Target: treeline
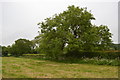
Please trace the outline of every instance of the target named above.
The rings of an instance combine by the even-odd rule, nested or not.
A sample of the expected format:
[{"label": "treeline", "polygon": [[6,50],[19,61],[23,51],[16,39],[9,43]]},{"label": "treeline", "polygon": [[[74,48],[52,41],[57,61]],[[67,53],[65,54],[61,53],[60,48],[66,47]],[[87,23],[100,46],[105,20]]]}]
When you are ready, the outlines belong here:
[{"label": "treeline", "polygon": [[10,46],[10,45],[6,47],[7,46],[2,46],[2,56],[22,56],[24,54],[36,54],[37,52],[35,47],[36,47],[34,43],[34,41],[32,41],[25,39],[19,39],[15,41],[15,43]]},{"label": "treeline", "polygon": [[[36,50],[38,49],[38,48],[33,41],[31,41],[24,39],[20,39],[16,40],[14,44],[10,46],[1,46],[0,44],[0,53],[2,53],[2,56],[22,56],[24,54],[43,54],[39,52],[41,51]],[[86,58],[90,57],[88,58],[97,57],[101,57],[102,56],[104,58],[108,56],[108,57],[111,56],[113,60],[115,57],[115,56],[118,56],[118,54],[116,55],[117,52],[119,52],[120,48],[120,44],[112,44],[111,47],[111,49],[103,52],[104,51],[94,52],[89,52],[87,51],[79,53],[71,53],[64,55],[69,57],[73,57],[77,58],[75,57],[81,58],[79,57],[83,58],[81,57],[88,57]],[[107,53],[109,54],[104,54]]]},{"label": "treeline", "polygon": [[[2,53],[2,56],[22,56],[24,54],[43,54],[39,52],[42,52],[40,51],[39,51],[39,47],[37,46],[38,44],[34,42],[36,41],[32,40],[32,41],[25,39],[19,39],[15,41],[15,43],[10,46],[11,45],[7,46],[1,46],[0,44],[0,53]],[[77,57],[81,56],[81,57],[85,56],[86,53],[86,55],[90,55],[88,56],[91,57],[93,56],[90,56],[92,53],[94,56],[95,52],[90,53],[89,51],[89,54],[86,50],[86,52],[84,52],[85,54],[83,54],[83,52],[82,51],[81,54],[83,55],[78,54],[80,53],[75,53],[76,52],[67,54],[67,56],[72,56],[72,57],[76,56]],[[107,50],[108,53],[111,53],[109,52],[113,53],[120,50],[120,44],[111,44],[110,50]],[[105,52],[100,52],[103,53]],[[98,53],[97,55],[99,55]]]}]

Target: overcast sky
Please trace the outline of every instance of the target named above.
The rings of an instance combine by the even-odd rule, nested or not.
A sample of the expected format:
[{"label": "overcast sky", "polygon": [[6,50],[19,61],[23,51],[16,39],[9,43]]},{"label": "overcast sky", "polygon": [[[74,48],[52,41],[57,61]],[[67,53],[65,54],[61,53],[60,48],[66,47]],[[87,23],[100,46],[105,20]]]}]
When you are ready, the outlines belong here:
[{"label": "overcast sky", "polygon": [[[10,45],[16,40],[20,38],[25,38],[30,40],[34,39],[34,37],[38,35],[38,29],[39,31],[37,24],[38,23],[44,20],[45,18],[50,17],[55,14],[58,13],[62,12],[67,9],[67,8],[69,5],[73,5],[81,7],[87,7],[89,11],[90,9],[91,11],[91,12],[97,20],[91,22],[94,24],[99,25],[106,25],[109,27],[110,31],[113,35],[113,39],[114,43],[117,43],[118,41],[118,0],[100,1],[95,1],[95,0],[91,2],[87,0],[82,1],[82,2],[79,0],[43,0],[35,1],[37,0],[31,1],[24,1],[20,2],[18,1],[12,0],[12,2],[5,1],[0,2],[0,31],[0,36],[2,36],[2,44],[0,41],[0,44],[5,45],[5,46]],[[2,30],[2,35],[1,33]]]}]

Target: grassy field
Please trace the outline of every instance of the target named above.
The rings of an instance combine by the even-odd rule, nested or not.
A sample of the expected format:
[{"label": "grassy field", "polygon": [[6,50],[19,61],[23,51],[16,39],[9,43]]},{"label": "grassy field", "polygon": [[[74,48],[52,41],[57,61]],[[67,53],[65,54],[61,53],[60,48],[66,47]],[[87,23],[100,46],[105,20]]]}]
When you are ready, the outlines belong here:
[{"label": "grassy field", "polygon": [[87,64],[78,64],[62,63],[54,62],[46,60],[29,59],[20,57],[21,58],[11,57],[3,57],[2,60],[2,77],[5,78],[118,78],[118,67],[116,66],[97,65]]}]

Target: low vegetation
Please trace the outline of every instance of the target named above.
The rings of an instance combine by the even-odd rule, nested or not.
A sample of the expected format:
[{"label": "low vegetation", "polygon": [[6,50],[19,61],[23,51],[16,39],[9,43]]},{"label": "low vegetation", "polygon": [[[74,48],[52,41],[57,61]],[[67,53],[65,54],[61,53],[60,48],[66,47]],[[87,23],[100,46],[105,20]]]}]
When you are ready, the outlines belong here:
[{"label": "low vegetation", "polygon": [[97,65],[85,64],[69,63],[62,63],[46,60],[40,60],[31,58],[15,57],[3,57],[2,60],[3,60],[2,69],[2,77],[5,78],[118,78],[118,67],[116,66]]},{"label": "low vegetation", "polygon": [[57,58],[57,60],[48,58],[46,58],[45,54],[25,54],[21,57],[24,58],[32,59],[41,60],[48,60],[57,62],[62,63],[71,63],[84,64],[90,64],[101,65],[105,65],[118,66],[120,65],[119,60],[118,58],[113,59],[109,59],[101,58],[101,59],[97,57],[91,58],[75,58],[71,57],[63,58],[62,56],[62,58],[58,60]]}]

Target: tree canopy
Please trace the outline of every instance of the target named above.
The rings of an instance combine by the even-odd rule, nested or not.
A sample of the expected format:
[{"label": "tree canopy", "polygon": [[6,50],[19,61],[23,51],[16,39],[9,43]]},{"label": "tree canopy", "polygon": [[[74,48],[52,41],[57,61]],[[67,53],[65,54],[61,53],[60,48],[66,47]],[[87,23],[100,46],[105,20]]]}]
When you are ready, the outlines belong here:
[{"label": "tree canopy", "polygon": [[73,52],[73,55],[75,52],[88,51],[92,51],[105,50],[109,49],[112,42],[111,38],[112,36],[112,35],[109,31],[108,27],[106,25],[102,25],[98,26],[92,24],[91,21],[91,20],[95,20],[94,16],[89,12],[91,11],[87,11],[87,8],[82,8],[76,7],[73,5],[71,6],[69,6],[67,10],[59,14],[55,14],[55,15],[49,18],[46,18],[44,22],[38,23],[40,30],[40,35],[36,37],[36,41],[37,39],[39,44],[39,49],[41,53],[46,53],[47,55],[52,57],[55,58],[60,55],[63,54],[70,53],[68,52]]},{"label": "tree canopy", "polygon": [[8,47],[4,46],[2,46],[2,56],[8,56]]},{"label": "tree canopy", "polygon": [[24,39],[19,39],[15,41],[15,45],[14,43],[10,48],[9,46],[9,53],[14,56],[21,56],[23,54],[31,53],[31,51],[33,48],[33,43],[31,41]]}]

